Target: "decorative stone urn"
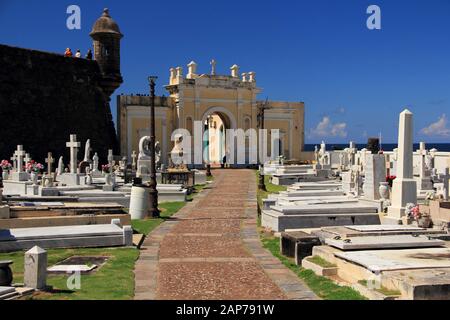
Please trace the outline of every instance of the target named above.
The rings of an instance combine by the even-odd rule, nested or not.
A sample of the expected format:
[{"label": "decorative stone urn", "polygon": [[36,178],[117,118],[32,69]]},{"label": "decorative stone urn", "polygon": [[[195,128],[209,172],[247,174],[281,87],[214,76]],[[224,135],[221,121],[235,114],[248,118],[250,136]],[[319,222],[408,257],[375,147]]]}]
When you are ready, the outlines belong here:
[{"label": "decorative stone urn", "polygon": [[3,181],[8,180],[9,176],[9,172],[7,170],[3,170],[2,175],[2,179]]},{"label": "decorative stone urn", "polygon": [[42,177],[43,181],[43,186],[46,187],[53,187],[53,183],[54,181],[52,177],[47,175],[46,175]]},{"label": "decorative stone urn", "polygon": [[108,185],[112,185],[112,178],[110,173],[105,173],[105,184]]},{"label": "decorative stone urn", "polygon": [[33,185],[37,185],[38,181],[38,173],[33,171],[32,171],[30,175],[30,179],[33,183]]},{"label": "decorative stone urn", "polygon": [[432,222],[430,217],[428,216],[421,216],[417,221],[418,227],[423,228],[430,228],[431,226],[431,222]]},{"label": "decorative stone urn", "polygon": [[7,287],[11,286],[13,279],[13,275],[10,266],[10,265],[14,262],[9,260],[7,261],[0,261],[0,286],[4,286]]},{"label": "decorative stone urn", "polygon": [[387,182],[380,182],[379,190],[380,198],[384,200],[389,199],[389,183]]}]

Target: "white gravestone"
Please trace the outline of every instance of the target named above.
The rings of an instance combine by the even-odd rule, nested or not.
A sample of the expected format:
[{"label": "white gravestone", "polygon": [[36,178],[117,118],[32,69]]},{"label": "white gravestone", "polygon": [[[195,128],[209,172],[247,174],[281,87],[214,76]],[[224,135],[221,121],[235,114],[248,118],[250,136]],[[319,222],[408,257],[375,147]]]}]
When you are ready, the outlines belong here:
[{"label": "white gravestone", "polygon": [[71,136],[70,134],[70,141],[66,143],[66,147],[70,148],[70,173],[72,174],[76,174],[77,172],[77,166],[78,158],[77,160],[78,150],[81,146],[80,142],[75,141],[77,140],[76,135],[72,134]]},{"label": "white gravestone", "polygon": [[399,128],[396,178],[393,183],[392,194],[392,205],[388,209],[388,216],[392,218],[399,219],[405,216],[405,208],[408,203],[417,203],[417,191],[416,182],[413,176],[413,114],[407,109],[400,113],[399,122]]},{"label": "white gravestone", "polygon": [[137,165],[137,171],[136,176],[140,178],[144,181],[148,181],[150,177],[149,175],[150,173],[151,160],[149,148],[150,138],[149,136],[145,136],[140,139],[139,146],[139,151]]},{"label": "white gravestone", "polygon": [[78,163],[78,150],[81,146],[80,142],[77,142],[77,138],[75,134],[71,134],[70,137],[70,141],[65,144],[70,150],[70,156],[69,173],[65,173],[59,176],[58,181],[64,184],[69,186],[80,185],[80,176],[77,171]]},{"label": "white gravestone", "polygon": [[58,163],[57,174],[58,176],[63,174],[64,172],[64,168],[63,157],[62,155],[59,159]]},{"label": "white gravestone", "polygon": [[431,180],[431,170],[427,168],[432,165],[429,163],[427,167],[427,162],[430,162],[430,161],[426,159],[429,158],[429,154],[425,147],[425,143],[424,142],[420,142],[420,149],[418,150],[417,151],[420,157],[419,160],[419,176],[417,186],[418,191],[422,191],[423,190],[428,191],[433,190],[433,184]]},{"label": "white gravestone", "polygon": [[42,290],[46,288],[47,271],[47,252],[43,249],[37,246],[36,246],[31,249],[25,253],[24,269],[24,283],[25,287],[37,289]]},{"label": "white gravestone", "polygon": [[91,160],[90,159],[90,155],[92,148],[91,150],[90,144],[90,140],[89,138],[86,142],[85,147],[84,162],[89,162],[89,164]]},{"label": "white gravestone", "polygon": [[25,152],[22,145],[18,145],[14,155],[16,159],[16,170],[12,175],[12,180],[17,181],[27,181],[28,179],[28,174],[24,171],[23,166],[24,158],[26,153]]},{"label": "white gravestone", "polygon": [[385,158],[383,154],[369,154],[366,158],[366,165],[364,170],[365,172],[365,177],[363,189],[364,193],[364,198],[371,200],[380,200],[379,187],[381,182],[386,182],[386,171]]}]

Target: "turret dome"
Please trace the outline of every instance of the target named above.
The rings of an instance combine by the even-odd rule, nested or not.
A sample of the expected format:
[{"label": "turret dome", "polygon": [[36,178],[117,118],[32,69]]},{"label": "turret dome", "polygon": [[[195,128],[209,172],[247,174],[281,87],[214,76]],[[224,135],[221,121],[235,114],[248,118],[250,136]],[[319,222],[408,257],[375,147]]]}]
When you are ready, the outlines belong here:
[{"label": "turret dome", "polygon": [[105,8],[103,13],[101,17],[96,21],[90,34],[92,36],[94,36],[98,34],[114,34],[118,36],[123,37],[123,36],[118,25],[111,17],[109,13],[109,9]]}]

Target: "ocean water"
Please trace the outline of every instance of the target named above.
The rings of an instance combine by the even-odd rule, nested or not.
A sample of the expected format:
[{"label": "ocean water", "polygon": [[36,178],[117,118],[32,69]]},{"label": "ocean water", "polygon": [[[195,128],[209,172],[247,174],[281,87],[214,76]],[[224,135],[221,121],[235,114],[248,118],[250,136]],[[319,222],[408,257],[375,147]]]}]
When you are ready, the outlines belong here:
[{"label": "ocean water", "polygon": [[[439,151],[445,151],[450,152],[450,143],[426,143],[426,149],[429,150],[435,148]],[[347,144],[327,144],[326,147],[327,150],[342,150],[350,146]],[[381,144],[381,149],[385,151],[391,151],[396,148],[397,148],[397,144],[387,144]],[[319,144],[305,144],[305,151],[313,151],[316,145],[320,148],[320,142]],[[358,150],[360,150],[367,147],[367,144],[356,144]],[[419,150],[419,143],[415,143],[413,146],[413,150]]]}]

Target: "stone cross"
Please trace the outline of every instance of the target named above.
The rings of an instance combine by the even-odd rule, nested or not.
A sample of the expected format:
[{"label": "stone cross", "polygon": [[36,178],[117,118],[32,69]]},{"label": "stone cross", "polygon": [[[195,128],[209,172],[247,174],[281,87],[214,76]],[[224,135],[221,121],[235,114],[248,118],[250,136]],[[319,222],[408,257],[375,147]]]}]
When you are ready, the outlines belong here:
[{"label": "stone cross", "polygon": [[13,167],[13,171],[16,171],[17,167],[17,158],[14,154],[10,159],[12,161]]},{"label": "stone cross", "polygon": [[66,143],[66,147],[70,148],[70,173],[72,174],[76,174],[77,172],[77,158],[78,150],[81,146],[80,142],[76,142],[77,138],[75,134],[71,134],[70,137],[70,141]]},{"label": "stone cross", "polygon": [[418,150],[417,151],[420,156],[420,160],[419,164],[420,168],[420,178],[423,179],[425,178],[426,174],[426,167],[425,158],[428,154],[428,153],[425,147],[425,143],[424,142],[420,142],[420,149]]},{"label": "stone cross", "polygon": [[131,155],[132,161],[132,169],[135,170],[136,170],[137,165],[136,158],[137,160],[137,155],[136,151],[133,151]]},{"label": "stone cross", "polygon": [[54,158],[52,157],[52,153],[50,152],[49,151],[48,156],[45,160],[46,164],[47,162],[48,170],[48,175],[50,176],[52,173],[52,165],[54,162]]},{"label": "stone cross", "polygon": [[28,153],[26,153],[24,159],[25,163],[28,163],[32,160],[30,154]]},{"label": "stone cross", "polygon": [[216,62],[213,58],[210,63],[211,65],[211,75],[216,75]]},{"label": "stone cross", "polygon": [[112,169],[114,160],[113,152],[113,151],[114,150],[110,149],[108,151],[108,158],[107,156],[108,163],[110,167],[110,173],[112,173],[113,167]]},{"label": "stone cross", "polygon": [[18,145],[17,148],[17,149],[14,154],[17,160],[17,172],[23,172],[23,164],[25,153],[25,152],[22,145]]}]

